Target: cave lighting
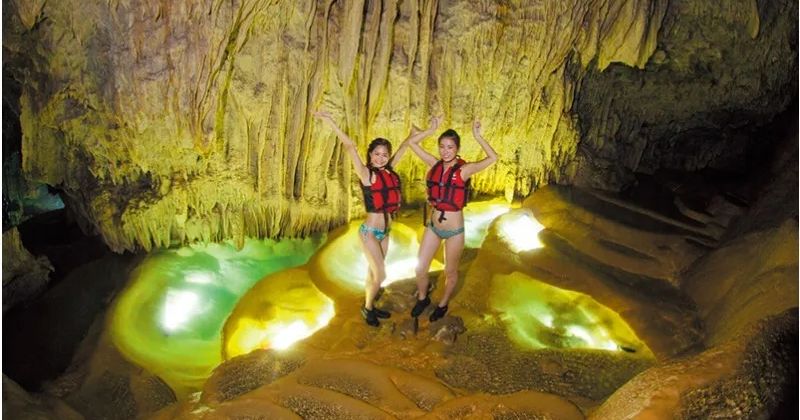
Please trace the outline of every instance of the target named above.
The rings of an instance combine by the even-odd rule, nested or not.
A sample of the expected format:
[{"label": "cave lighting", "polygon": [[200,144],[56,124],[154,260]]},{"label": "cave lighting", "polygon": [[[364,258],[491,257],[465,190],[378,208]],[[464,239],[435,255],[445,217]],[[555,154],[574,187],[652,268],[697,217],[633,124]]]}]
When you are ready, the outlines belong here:
[{"label": "cave lighting", "polygon": [[224,329],[223,357],[229,358],[248,353],[257,349],[270,349],[283,350],[288,348],[298,341],[308,337],[328,324],[335,314],[333,301],[317,289],[305,269],[293,268],[272,274],[258,282],[240,300],[225,324]]},{"label": "cave lighting", "polygon": [[109,329],[113,343],[125,357],[161,377],[180,395],[197,390],[221,361],[222,328],[240,298],[259,280],[272,273],[305,263],[319,246],[323,238],[308,238],[301,240],[293,239],[281,241],[246,239],[242,249],[237,249],[232,243],[195,245],[175,249],[155,251],[148,255],[133,272],[126,288],[115,301],[110,312]]},{"label": "cave lighting", "polygon": [[387,262],[385,268],[387,272],[398,273],[414,273],[417,265],[418,261],[416,257],[411,257],[407,258],[399,259]]},{"label": "cave lighting", "polygon": [[[355,221],[350,223],[341,235],[329,241],[315,256],[310,264],[314,266],[316,271],[329,282],[345,290],[355,293],[363,292],[368,268],[368,264],[359,237],[359,227],[362,221]],[[389,247],[385,262],[386,278],[382,285],[387,286],[399,280],[414,278],[419,244],[417,237],[417,231],[400,222],[396,221],[392,223],[389,239]],[[441,262],[434,260],[431,265],[431,271],[441,270],[443,266]]]},{"label": "cave lighting", "polygon": [[[286,326],[278,326],[272,335],[270,347],[275,349],[282,350],[286,349],[296,342],[311,335],[318,328],[308,326],[308,325],[301,321],[296,321]],[[322,322],[322,326],[326,324],[329,319]]]},{"label": "cave lighting", "polygon": [[506,213],[511,209],[511,205],[503,199],[496,199],[496,200],[477,202],[471,202],[464,209],[465,247],[472,248],[479,248],[482,244],[487,234],[489,225],[498,217]]},{"label": "cave lighting", "polygon": [[192,318],[200,313],[203,309],[200,305],[200,298],[197,293],[178,290],[168,290],[162,312],[161,324],[165,331],[173,332],[183,327]]},{"label": "cave lighting", "polygon": [[236,355],[245,354],[257,349],[270,349],[283,350],[287,349],[297,342],[310,336],[315,332],[328,324],[335,314],[333,303],[329,298],[326,303],[320,310],[319,316],[311,322],[300,319],[281,321],[270,320],[265,321],[249,318],[245,318],[240,321],[237,331],[233,333],[233,338],[227,346],[228,358]]},{"label": "cave lighting", "polygon": [[652,352],[636,335],[623,319],[614,311],[602,305],[586,294],[562,289],[534,279],[523,273],[515,272],[508,275],[495,275],[492,279],[492,285],[489,299],[490,305],[507,329],[510,339],[523,346],[536,349],[547,348],[579,348],[618,351],[623,347],[633,349],[639,354],[645,357],[653,357]]},{"label": "cave lighting", "polygon": [[203,284],[213,283],[213,278],[211,273],[198,272],[189,273],[186,277],[186,280],[188,283]]},{"label": "cave lighting", "polygon": [[513,252],[519,252],[528,251],[543,247],[543,243],[539,240],[538,233],[545,227],[536,220],[531,211],[527,209],[516,209],[503,216],[498,222],[498,233],[502,240],[507,243]]},{"label": "cave lighting", "polygon": [[[326,244],[311,261],[316,271],[325,278],[324,282],[330,282],[353,293],[361,293],[364,289],[368,266],[360,240],[358,231],[361,221],[352,221],[343,233]],[[416,230],[399,221],[392,222],[389,246],[385,264],[386,270],[386,278],[382,285],[384,287],[401,280],[415,278],[415,271],[419,246],[419,238],[423,229]],[[511,209],[511,205],[502,199],[480,202],[470,202],[464,211],[466,241],[464,246],[476,248],[480,246],[487,234],[488,227],[495,218],[506,213]],[[441,261],[434,259],[429,271],[440,271],[444,267]]]}]

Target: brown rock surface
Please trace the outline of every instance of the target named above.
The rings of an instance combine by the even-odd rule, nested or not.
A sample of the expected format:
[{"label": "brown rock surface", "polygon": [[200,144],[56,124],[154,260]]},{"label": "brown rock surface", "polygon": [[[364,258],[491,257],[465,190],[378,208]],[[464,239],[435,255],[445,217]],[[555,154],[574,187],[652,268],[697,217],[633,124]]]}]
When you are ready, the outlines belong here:
[{"label": "brown rock surface", "polygon": [[672,361],[641,373],[618,390],[589,417],[595,419],[622,418],[765,418],[777,408],[778,398],[784,393],[790,393],[792,380],[796,389],[797,366],[797,308],[764,319],[729,341],[713,347],[697,355]]},{"label": "brown rock surface", "polygon": [[21,241],[19,231],[14,227],[4,232],[2,241],[3,253],[3,280],[2,284],[3,296],[3,312],[18,302],[29,299],[45,288],[49,280],[50,274],[54,269],[46,256],[34,257],[24,246]]},{"label": "brown rock surface", "polygon": [[734,338],[748,325],[770,315],[775,315],[798,305],[798,226],[796,220],[789,219],[779,227],[751,233],[735,240],[708,254],[687,273],[681,287],[695,300],[708,332],[706,345],[716,345]]}]

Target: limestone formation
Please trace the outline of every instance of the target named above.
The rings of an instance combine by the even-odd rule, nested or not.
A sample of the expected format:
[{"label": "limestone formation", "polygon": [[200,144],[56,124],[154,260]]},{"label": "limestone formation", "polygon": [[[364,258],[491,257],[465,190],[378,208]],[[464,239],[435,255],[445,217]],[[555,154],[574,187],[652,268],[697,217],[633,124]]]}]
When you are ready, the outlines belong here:
[{"label": "limestone formation", "polygon": [[446,362],[436,369],[436,376],[452,387],[473,393],[507,394],[525,390],[534,390],[560,396],[573,401],[583,401],[587,400],[601,401],[637,374],[652,366],[653,360],[640,355],[591,349],[549,349],[533,350],[523,349],[508,340],[502,331],[495,329],[485,329],[456,342],[446,350]]},{"label": "limestone formation", "polygon": [[703,330],[694,303],[679,287],[677,273],[701,255],[701,249],[685,241],[686,237],[707,236],[705,226],[674,219],[593,191],[549,186],[537,191],[518,211],[535,215],[546,228],[537,235],[543,247],[511,253],[516,237],[509,237],[507,225],[514,212],[497,218],[492,225],[482,248],[465,276],[461,302],[476,313],[483,313],[492,310],[486,297],[492,295],[494,282],[485,279],[516,272],[556,287],[586,294],[598,303],[623,316],[625,322],[658,358],[669,357],[688,351],[702,342]]},{"label": "limestone formation", "polygon": [[[524,391],[506,395],[494,395],[480,394],[457,396],[451,389],[436,381],[414,373],[377,365],[369,362],[347,359],[326,360],[316,359],[272,382],[267,382],[253,391],[233,397],[220,405],[216,390],[207,388],[200,402],[186,404],[161,413],[157,418],[193,418],[212,419],[251,414],[280,418],[342,418],[488,418],[530,418],[583,419],[583,414],[575,405],[558,396],[534,391]],[[233,364],[248,365],[240,358],[224,363],[219,370],[224,370]],[[265,357],[263,352],[257,357]]]},{"label": "limestone formation", "polygon": [[[182,1],[165,4],[125,0],[109,2],[10,0],[4,16],[3,42],[9,76],[21,86],[22,168],[27,179],[62,188],[68,205],[116,251],[231,238],[302,235],[339,225],[362,211],[348,160],[332,135],[309,116],[319,107],[329,110],[363,150],[370,139],[380,135],[399,143],[413,124],[423,125],[431,114],[444,114],[446,123],[464,134],[463,157],[474,160],[482,155],[468,131],[474,117],[483,120],[485,134],[501,156],[499,163],[473,179],[477,192],[524,196],[545,182],[593,179],[606,187],[618,186],[627,171],[673,166],[677,156],[659,158],[659,152],[676,144],[692,152],[691,133],[707,133],[730,119],[715,117],[723,105],[759,111],[762,120],[786,105],[798,64],[785,41],[795,27],[796,3],[738,0],[720,9],[701,0],[476,2],[447,0],[403,1]],[[409,201],[420,200],[423,165],[411,156],[399,165]],[[713,143],[685,168],[712,164],[721,143]]]},{"label": "limestone formation", "polygon": [[522,391],[514,394],[498,396],[482,394],[454,399],[439,406],[423,419],[466,419],[481,418],[504,419],[557,419],[566,420],[570,419],[579,420],[585,418],[578,408],[563,399],[548,394],[532,391]]},{"label": "limestone formation", "polygon": [[3,281],[2,285],[3,295],[3,312],[19,302],[31,298],[44,289],[49,281],[49,275],[54,269],[46,256],[34,257],[24,246],[21,241],[19,232],[16,227],[4,232],[2,241],[3,251]]},{"label": "limestone formation", "polygon": [[796,97],[797,81],[797,18],[797,2],[789,0],[768,1],[738,0],[716,3],[699,0],[670,1],[659,31],[656,49],[642,71],[618,65],[609,66],[604,72],[589,71],[579,85],[574,107],[583,134],[574,164],[565,172],[575,176],[570,183],[607,189],[619,189],[633,182],[633,172],[652,173],[660,169],[669,169],[693,171],[705,169],[742,170],[746,165],[749,152],[771,140],[754,137],[757,127],[768,123]]},{"label": "limestone formation", "polygon": [[798,305],[798,253],[797,220],[789,219],[780,227],[752,233],[742,237],[708,254],[688,272],[682,286],[696,303],[708,333],[706,345],[715,345],[734,338],[744,327],[770,315],[774,315]]},{"label": "limestone formation", "polygon": [[[782,414],[777,411],[781,396],[797,399],[792,389],[792,380],[796,389],[797,367],[796,363],[797,345],[797,308],[764,319],[726,342],[711,348],[695,356],[684,358],[647,370],[624,385],[590,416],[591,419],[626,418],[676,418],[680,419],[697,418],[782,418]],[[793,404],[790,400],[784,403]]]},{"label": "limestone formation", "polygon": [[4,374],[2,380],[3,393],[2,398],[3,407],[2,409],[3,417],[24,420],[47,419],[83,420],[84,416],[81,415],[62,401],[52,397],[31,395]]},{"label": "limestone formation", "polygon": [[290,373],[304,364],[303,356],[292,352],[286,353],[269,350],[257,350],[250,353],[234,358],[218,367],[206,382],[204,388],[201,401],[205,403],[224,402],[235,398],[261,386],[272,382]]},{"label": "limestone formation", "polygon": [[[721,199],[708,200],[711,212],[693,205],[656,212],[608,193],[574,188],[549,187],[538,190],[535,198],[493,220],[481,248],[465,252],[458,270],[462,280],[446,317],[431,324],[425,315],[414,322],[407,315],[415,299],[413,278],[387,285],[377,304],[393,312],[377,329],[366,326],[359,314],[363,296],[350,294],[334,295],[336,314],[327,325],[287,350],[256,350],[220,363],[201,389],[176,389],[182,401],[168,406],[170,390],[148,370],[164,369],[150,364],[135,369],[104,339],[91,356],[49,391],[85,415],[99,418],[113,412],[127,416],[155,414],[158,419],[218,419],[247,415],[275,418],[583,418],[623,418],[640,413],[689,418],[766,416],[791,402],[792,379],[796,377],[796,309],[791,309],[747,329],[745,324],[796,304],[795,293],[781,300],[773,297],[793,287],[786,284],[796,250],[781,244],[796,241],[796,221],[791,219],[779,228],[755,232],[736,240],[718,243],[718,226],[726,226],[732,215]],[[284,269],[252,287],[227,322],[232,326],[239,320],[271,320],[284,306],[304,317],[320,312],[302,301],[313,281],[309,263],[304,267]],[[643,256],[657,267],[692,265],[688,275],[673,281],[648,275],[650,266],[630,262]],[[752,259],[740,273],[716,269],[722,261]],[[698,238],[719,249],[693,261]],[[515,339],[515,328],[539,341],[532,347]],[[434,301],[441,295],[441,280],[430,294]],[[544,231],[527,218],[541,215]],[[747,282],[750,275],[762,278],[769,273],[769,281]],[[624,321],[641,341],[618,325]],[[773,309],[764,303],[772,299],[777,303]],[[695,239],[687,248],[681,239]],[[760,249],[748,255],[755,242]],[[608,348],[601,336],[614,344]],[[616,311],[623,321],[610,316]],[[337,243],[342,236],[330,235]]]}]

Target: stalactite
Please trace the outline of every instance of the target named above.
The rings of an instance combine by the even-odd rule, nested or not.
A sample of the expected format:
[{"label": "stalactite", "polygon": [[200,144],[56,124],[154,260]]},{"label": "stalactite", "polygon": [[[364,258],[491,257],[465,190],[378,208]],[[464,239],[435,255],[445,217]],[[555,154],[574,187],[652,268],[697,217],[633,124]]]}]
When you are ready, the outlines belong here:
[{"label": "stalactite", "polygon": [[[29,178],[60,186],[79,201],[80,210],[114,250],[161,247],[169,244],[260,236],[301,235],[338,225],[362,212],[349,161],[331,132],[310,116],[318,108],[330,110],[363,153],[369,140],[380,135],[399,145],[413,124],[425,126],[431,114],[441,114],[464,138],[461,155],[472,161],[485,156],[469,132],[473,118],[481,118],[485,136],[500,154],[500,162],[474,178],[473,186],[482,193],[524,196],[549,181],[569,182],[584,166],[574,164],[581,126],[573,106],[578,84],[590,68],[604,69],[614,62],[642,69],[652,55],[668,5],[665,0],[486,2],[430,0],[405,1],[323,0],[283,1],[248,0],[195,2],[188,0],[152,5],[126,0],[108,3],[13,1],[18,21],[4,30],[4,46],[13,51],[23,51],[15,39],[35,44],[24,51],[28,78],[21,98],[24,170]],[[404,180],[408,200],[421,200],[425,167],[410,154],[397,168]],[[756,1],[746,0],[748,7],[726,7],[744,23],[751,38],[760,31]],[[619,117],[610,112],[589,128],[589,143],[600,148]],[[688,0],[669,7],[700,7]]]}]

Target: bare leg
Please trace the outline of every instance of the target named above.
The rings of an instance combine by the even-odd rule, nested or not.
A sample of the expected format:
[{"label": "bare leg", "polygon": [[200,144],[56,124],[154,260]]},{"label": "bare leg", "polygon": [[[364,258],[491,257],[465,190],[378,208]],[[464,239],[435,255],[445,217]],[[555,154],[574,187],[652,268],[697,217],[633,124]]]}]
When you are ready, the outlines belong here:
[{"label": "bare leg", "polygon": [[374,302],[375,294],[371,294],[372,285],[376,283],[374,280],[375,276],[374,277],[372,266],[368,266],[367,275],[365,285],[365,300],[364,307],[368,309],[372,309],[372,302]]},{"label": "bare leg", "polygon": [[369,265],[368,269],[367,280],[365,287],[365,308],[369,310],[373,309],[373,302],[381,283],[385,280],[385,276],[384,255],[382,246],[372,234],[367,233],[360,235],[363,249]]},{"label": "bare leg", "polygon": [[418,290],[417,295],[417,299],[422,300],[427,297],[428,289],[430,283],[428,273],[434,255],[439,247],[440,239],[437,235],[428,228],[425,228],[418,255],[418,263],[415,270]]},{"label": "bare leg", "polygon": [[384,279],[379,282],[377,282],[378,286],[375,297],[374,296],[373,301],[377,298],[383,283],[388,275],[388,273],[386,273],[385,264],[386,255],[388,254],[389,238],[387,234],[380,243],[380,245],[382,250],[384,270],[385,274]]},{"label": "bare leg", "polygon": [[458,282],[458,271],[461,255],[464,247],[465,239],[464,233],[445,239],[445,287],[443,296],[438,305],[439,307],[443,307],[447,305],[453,293]]}]

